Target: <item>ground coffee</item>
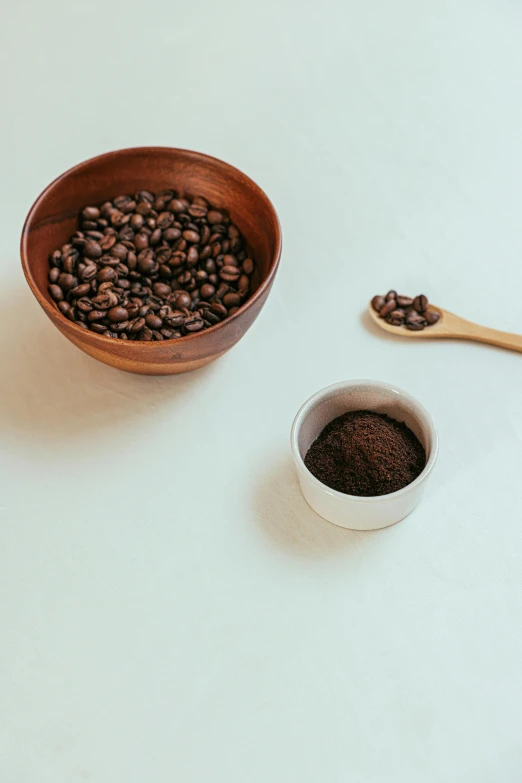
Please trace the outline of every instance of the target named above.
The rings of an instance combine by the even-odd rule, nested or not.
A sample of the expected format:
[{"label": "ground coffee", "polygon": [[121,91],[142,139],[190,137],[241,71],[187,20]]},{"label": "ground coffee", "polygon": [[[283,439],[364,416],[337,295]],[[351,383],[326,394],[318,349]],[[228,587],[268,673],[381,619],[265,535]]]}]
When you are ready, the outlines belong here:
[{"label": "ground coffee", "polygon": [[305,465],[316,478],[328,487],[347,494],[359,496],[377,496],[394,492],[408,485],[421,473],[426,463],[426,456],[422,445],[412,431],[403,423],[395,420],[386,415],[364,410],[347,412],[331,421],[323,430],[311,446],[305,458]]}]

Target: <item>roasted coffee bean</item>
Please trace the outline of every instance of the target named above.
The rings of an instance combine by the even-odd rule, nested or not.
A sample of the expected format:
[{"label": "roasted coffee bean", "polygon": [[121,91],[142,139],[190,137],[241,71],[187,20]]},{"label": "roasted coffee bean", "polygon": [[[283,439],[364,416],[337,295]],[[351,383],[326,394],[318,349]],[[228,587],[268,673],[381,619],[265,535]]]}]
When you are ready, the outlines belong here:
[{"label": "roasted coffee bean", "polygon": [[77,299],[85,296],[89,293],[90,289],[90,283],[83,283],[70,290],[70,295]]},{"label": "roasted coffee bean", "polygon": [[152,287],[154,295],[161,299],[165,299],[172,291],[171,287],[167,283],[154,283]]},{"label": "roasted coffee bean", "polygon": [[87,320],[90,322],[96,321],[100,321],[106,317],[107,312],[94,309],[88,314]]},{"label": "roasted coffee bean", "polygon": [[440,320],[440,315],[438,312],[431,310],[425,310],[423,314],[424,319],[427,321],[428,325],[432,325],[436,323]]},{"label": "roasted coffee bean", "polygon": [[81,215],[84,220],[92,221],[96,221],[100,216],[100,211],[98,207],[92,206],[87,206],[82,210]]},{"label": "roasted coffee bean", "polygon": [[189,333],[193,333],[201,331],[204,327],[203,319],[199,317],[192,317],[185,320],[184,327],[185,331]]},{"label": "roasted coffee bean", "polygon": [[238,307],[249,294],[254,262],[246,253],[242,236],[225,211],[212,207],[201,195],[187,199],[168,189],[156,194],[142,189],[136,195],[122,194],[99,205],[88,205],[80,211],[78,228],[67,243],[49,255],[49,291],[63,315],[96,332],[110,337],[149,340],[177,339],[184,334],[196,333],[217,323]]},{"label": "roasted coffee bean", "polygon": [[79,299],[76,305],[79,311],[86,314],[92,311],[94,308],[93,302],[87,297],[82,297],[84,298]]},{"label": "roasted coffee bean", "polygon": [[112,323],[116,323],[128,320],[129,315],[127,309],[121,306],[115,306],[110,309],[107,313],[107,317]]},{"label": "roasted coffee bean", "polygon": [[166,324],[170,327],[177,329],[183,326],[186,316],[183,312],[175,312],[168,316],[164,319]]},{"label": "roasted coffee bean", "polygon": [[154,252],[149,248],[145,248],[139,253],[137,260],[137,268],[143,275],[147,275],[154,271],[154,267],[157,265],[154,259]]},{"label": "roasted coffee bean", "polygon": [[145,318],[145,322],[147,326],[151,329],[159,329],[162,327],[163,323],[162,319],[158,316],[150,312]]},{"label": "roasted coffee bean", "polygon": [[58,279],[58,284],[63,291],[65,293],[69,291],[78,285],[78,279],[74,276],[70,274],[66,273],[61,273]]},{"label": "roasted coffee bean", "polygon": [[64,298],[64,294],[62,289],[59,285],[53,284],[49,286],[49,292],[52,298],[57,302],[61,302]]},{"label": "roasted coffee bean", "polygon": [[379,315],[381,318],[385,318],[392,312],[396,309],[396,303],[395,299],[387,299],[385,303],[380,310]]},{"label": "roasted coffee bean", "polygon": [[86,282],[93,280],[96,276],[98,271],[96,265],[92,264],[87,264],[80,274],[81,279]]},{"label": "roasted coffee bean", "polygon": [[85,257],[92,259],[96,259],[101,257],[103,250],[99,243],[93,240],[89,240],[86,244],[83,250]]},{"label": "roasted coffee bean", "polygon": [[99,245],[102,250],[102,252],[106,253],[116,244],[117,240],[116,236],[111,234],[106,234],[102,240],[100,240]]},{"label": "roasted coffee bean", "polygon": [[413,302],[413,308],[419,313],[423,313],[427,309],[428,303],[428,298],[424,295],[418,295]]},{"label": "roasted coffee bean", "polygon": [[374,310],[378,313],[380,313],[380,312],[384,306],[386,301],[384,297],[379,295],[375,295],[371,301],[371,304]]},{"label": "roasted coffee bean", "polygon": [[221,279],[227,282],[234,282],[239,279],[240,275],[238,267],[232,266],[224,266],[219,270],[219,275]]},{"label": "roasted coffee bean", "polygon": [[216,315],[220,316],[221,318],[225,318],[227,314],[227,308],[219,302],[214,302],[211,306],[211,311]]},{"label": "roasted coffee bean", "polygon": [[399,295],[396,298],[397,304],[399,307],[404,308],[411,306],[413,304],[413,300],[411,297]]},{"label": "roasted coffee bean", "polygon": [[252,259],[251,258],[247,258],[243,261],[242,265],[242,269],[243,271],[246,275],[250,275],[253,273],[254,269],[254,263]]},{"label": "roasted coffee bean", "polygon": [[239,296],[235,293],[230,292],[226,294],[223,298],[223,304],[229,308],[233,307],[237,307],[241,304],[241,300]]},{"label": "roasted coffee bean", "polygon": [[132,334],[136,334],[140,332],[145,326],[145,319],[140,317],[134,319],[129,322],[128,332]]},{"label": "roasted coffee bean", "polygon": [[182,235],[184,239],[188,242],[194,243],[198,243],[200,240],[200,235],[194,229],[188,229],[183,231]]},{"label": "roasted coffee bean", "polygon": [[408,321],[406,324],[406,328],[413,331],[419,331],[423,330],[426,326],[426,321],[422,320],[414,321]]},{"label": "roasted coffee bean", "polygon": [[397,294],[398,293],[394,290],[389,290],[385,297],[386,301],[393,300],[391,299],[396,300]]},{"label": "roasted coffee bean", "polygon": [[392,325],[396,326],[403,325],[405,318],[405,312],[401,309],[395,309],[386,317],[386,321]]},{"label": "roasted coffee bean", "polygon": [[214,286],[210,284],[204,283],[199,290],[201,298],[205,299],[209,299],[214,295],[216,290]]},{"label": "roasted coffee bean", "polygon": [[110,267],[102,267],[96,276],[98,283],[108,282],[112,282],[117,279],[117,275],[114,269]]},{"label": "roasted coffee bean", "polygon": [[56,284],[59,278],[60,274],[60,270],[58,267],[54,267],[50,269],[48,277],[51,284]]},{"label": "roasted coffee bean", "polygon": [[192,300],[188,293],[182,291],[178,293],[174,302],[174,307],[177,309],[182,309],[190,306]]}]

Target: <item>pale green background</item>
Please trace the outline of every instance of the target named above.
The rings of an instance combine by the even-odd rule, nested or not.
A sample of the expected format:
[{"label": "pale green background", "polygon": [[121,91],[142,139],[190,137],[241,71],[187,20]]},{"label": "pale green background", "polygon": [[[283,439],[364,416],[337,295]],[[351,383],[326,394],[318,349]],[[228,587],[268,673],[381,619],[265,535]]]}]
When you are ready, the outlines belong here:
[{"label": "pale green background", "polygon": [[[393,285],[413,294],[424,290],[440,305],[497,328],[522,331],[522,9],[516,0],[327,0],[323,2],[171,2],[11,2],[3,5],[0,35],[1,90],[0,163],[0,781],[12,783],[518,783],[522,778],[522,568],[521,414],[522,356],[475,345],[434,343],[419,345],[381,337],[360,318],[367,299]],[[30,203],[51,179],[80,160],[113,148],[143,144],[186,146],[221,157],[240,167],[264,187],[279,211],[285,237],[281,269],[270,301],[249,334],[228,356],[201,372],[173,379],[133,378],[98,364],[65,342],[40,311],[25,285],[19,265],[18,236]],[[288,436],[293,414],[309,394],[332,382],[355,377],[379,378],[407,388],[430,409],[440,430],[442,454],[422,505],[407,521],[385,531],[363,535],[334,528],[313,515],[300,496],[289,457]]]}]

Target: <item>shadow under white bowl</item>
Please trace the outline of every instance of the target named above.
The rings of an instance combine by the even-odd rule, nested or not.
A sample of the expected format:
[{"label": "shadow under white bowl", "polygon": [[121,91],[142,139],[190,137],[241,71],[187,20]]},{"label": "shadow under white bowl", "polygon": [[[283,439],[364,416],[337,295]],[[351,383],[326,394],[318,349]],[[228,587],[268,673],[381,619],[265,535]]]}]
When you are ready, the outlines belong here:
[{"label": "shadow under white bowl", "polygon": [[[353,380],[335,384],[317,392],[301,407],[293,423],[291,434],[291,447],[302,492],[308,503],[320,516],[338,526],[358,530],[374,530],[392,525],[406,517],[418,504],[424,491],[426,482],[436,461],[438,450],[438,436],[432,418],[425,408],[413,397],[403,390],[383,382],[367,380]],[[405,423],[419,439],[425,450],[427,459],[425,468],[414,481],[399,491],[381,496],[363,497],[345,494],[329,488],[317,479],[303,463],[307,451],[326,425],[336,417],[353,410],[367,410],[388,415],[394,419]]]}]

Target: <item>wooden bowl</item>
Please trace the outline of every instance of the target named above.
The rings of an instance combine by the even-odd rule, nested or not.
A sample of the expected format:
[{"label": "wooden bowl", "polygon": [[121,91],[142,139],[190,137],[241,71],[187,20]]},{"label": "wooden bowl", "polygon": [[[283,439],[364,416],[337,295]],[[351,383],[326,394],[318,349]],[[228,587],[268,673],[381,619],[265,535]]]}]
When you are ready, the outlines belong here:
[{"label": "wooden bowl", "polygon": [[[201,153],[173,148],[144,147],[116,151],[87,160],[64,173],[46,188],[33,205],[25,221],[21,241],[22,266],[29,286],[46,314],[65,337],[89,355],[116,368],[136,373],[166,375],[188,371],[202,366],[224,354],[245,334],[260,312],[272,287],[281,254],[281,230],[275,209],[266,195],[251,179],[227,163]],[[173,340],[154,342],[139,342],[118,340],[83,329],[62,315],[48,293],[49,253],[66,242],[77,228],[78,213],[85,205],[100,203],[124,193],[133,193],[142,189],[156,191],[171,188],[184,194],[205,196],[214,206],[226,209],[244,236],[257,265],[252,280],[254,292],[235,314],[205,331]]]}]

